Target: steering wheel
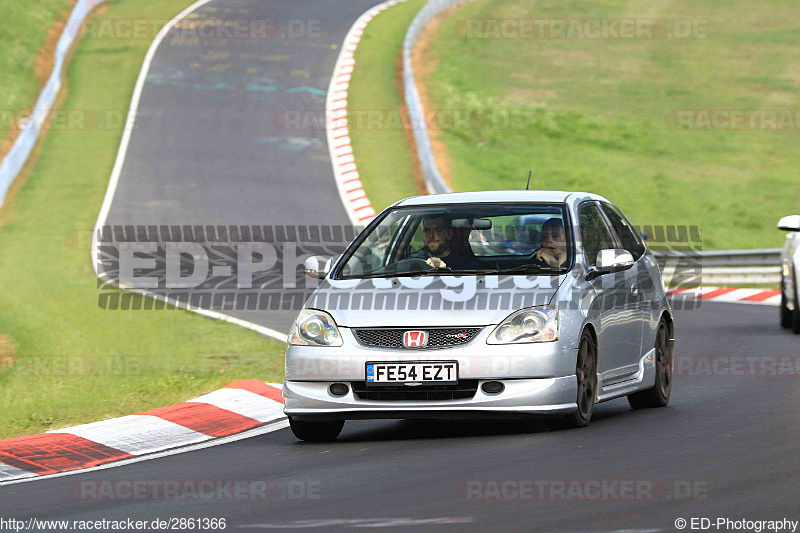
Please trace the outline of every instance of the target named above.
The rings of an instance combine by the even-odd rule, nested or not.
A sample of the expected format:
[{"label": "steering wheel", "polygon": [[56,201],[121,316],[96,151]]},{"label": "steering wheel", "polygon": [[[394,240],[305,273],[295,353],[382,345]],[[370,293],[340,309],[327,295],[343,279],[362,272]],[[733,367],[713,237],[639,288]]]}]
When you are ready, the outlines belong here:
[{"label": "steering wheel", "polygon": [[420,271],[431,270],[434,268],[426,262],[428,261],[418,258],[407,258],[399,261],[395,263],[396,271]]}]

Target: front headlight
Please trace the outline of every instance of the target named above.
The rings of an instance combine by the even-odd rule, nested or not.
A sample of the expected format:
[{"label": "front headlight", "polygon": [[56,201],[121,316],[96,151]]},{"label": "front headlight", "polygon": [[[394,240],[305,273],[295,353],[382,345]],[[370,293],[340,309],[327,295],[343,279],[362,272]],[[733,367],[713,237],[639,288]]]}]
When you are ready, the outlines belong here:
[{"label": "front headlight", "polygon": [[289,344],[294,345],[329,346],[343,346],[342,338],[332,317],[327,312],[310,309],[303,309],[299,314],[291,328],[289,336]]},{"label": "front headlight", "polygon": [[507,317],[490,335],[487,340],[487,344],[503,344],[548,342],[558,340],[559,328],[557,306],[544,306],[525,309],[516,312]]}]

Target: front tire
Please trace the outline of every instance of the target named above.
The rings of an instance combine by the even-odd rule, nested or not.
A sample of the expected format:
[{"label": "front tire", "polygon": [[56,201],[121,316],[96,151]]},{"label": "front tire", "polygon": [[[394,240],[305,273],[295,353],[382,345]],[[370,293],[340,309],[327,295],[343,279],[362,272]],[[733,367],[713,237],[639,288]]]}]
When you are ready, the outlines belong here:
[{"label": "front tire", "polygon": [[791,331],[796,334],[800,334],[800,303],[797,298],[798,292],[796,270],[793,274],[793,282],[795,294],[794,309],[791,315],[791,324],[790,322]]},{"label": "front tire", "polygon": [[673,359],[673,344],[668,337],[668,328],[666,320],[662,317],[659,323],[655,344],[656,376],[656,382],[652,388],[628,396],[629,405],[634,409],[663,407],[668,404],[671,392]]},{"label": "front tire", "polygon": [[785,293],[786,291],[785,283],[782,279],[781,286],[781,293],[780,316],[780,324],[782,328],[788,329],[792,327],[793,316],[793,312],[787,308],[787,301]]},{"label": "front tire", "polygon": [[324,421],[300,421],[290,416],[289,419],[291,429],[293,433],[298,439],[309,442],[329,442],[335,440],[343,429],[344,424],[344,420]]},{"label": "front tire", "polygon": [[557,426],[565,428],[579,428],[587,426],[590,422],[596,400],[597,390],[597,349],[591,334],[587,331],[583,332],[579,346],[576,367],[576,375],[578,386],[576,403],[578,407],[575,411],[559,419]]}]

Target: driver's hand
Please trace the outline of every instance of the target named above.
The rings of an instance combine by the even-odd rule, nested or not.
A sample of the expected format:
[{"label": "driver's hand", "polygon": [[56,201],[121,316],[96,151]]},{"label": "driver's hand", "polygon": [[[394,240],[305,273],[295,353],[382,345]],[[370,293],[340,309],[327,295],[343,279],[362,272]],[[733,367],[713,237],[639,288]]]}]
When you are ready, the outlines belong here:
[{"label": "driver's hand", "polygon": [[446,268],[447,266],[445,262],[441,259],[437,257],[431,257],[427,259],[426,263],[433,268]]},{"label": "driver's hand", "polygon": [[562,251],[557,252],[555,255],[550,251],[543,248],[540,248],[535,254],[536,258],[543,261],[547,264],[552,267],[557,267],[561,265],[566,259],[566,252]]}]

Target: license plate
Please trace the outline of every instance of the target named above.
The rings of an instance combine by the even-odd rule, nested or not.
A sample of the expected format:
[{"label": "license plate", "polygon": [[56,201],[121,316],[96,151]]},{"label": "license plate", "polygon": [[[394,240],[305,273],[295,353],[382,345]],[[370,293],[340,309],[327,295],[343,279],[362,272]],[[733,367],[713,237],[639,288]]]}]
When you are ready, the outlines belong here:
[{"label": "license plate", "polygon": [[366,363],[366,384],[456,384],[458,377],[457,361],[438,361],[434,362],[381,363]]}]

